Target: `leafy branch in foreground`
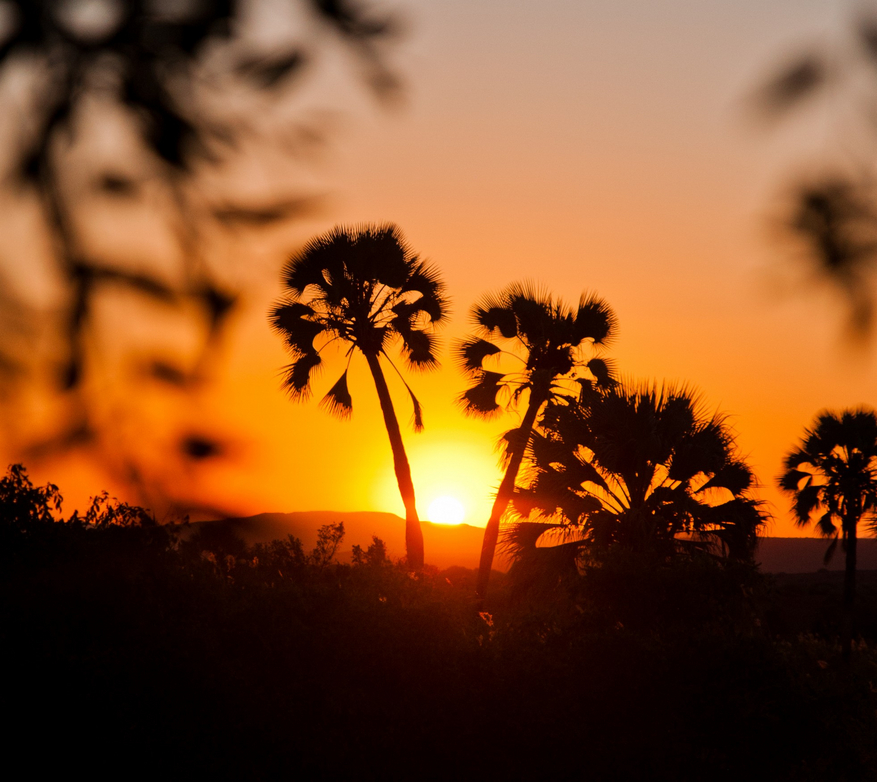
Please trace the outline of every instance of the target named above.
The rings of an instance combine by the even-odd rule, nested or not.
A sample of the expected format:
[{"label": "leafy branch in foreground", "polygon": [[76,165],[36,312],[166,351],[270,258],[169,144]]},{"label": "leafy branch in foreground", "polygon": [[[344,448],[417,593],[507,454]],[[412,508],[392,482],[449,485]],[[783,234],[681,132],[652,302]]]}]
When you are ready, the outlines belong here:
[{"label": "leafy branch in foreground", "polygon": [[[115,437],[119,417],[148,415],[138,404],[145,388],[165,401],[189,398],[209,382],[243,293],[240,272],[227,267],[248,255],[249,232],[299,219],[317,207],[321,194],[302,190],[302,182],[258,185],[242,198],[239,162],[265,154],[300,160],[311,158],[329,130],[324,119],[287,110],[311,79],[323,54],[340,41],[368,83],[380,96],[388,96],[397,85],[385,62],[385,46],[396,24],[356,0],[170,0],[4,0],[0,5],[0,79],[4,86],[6,137],[0,167],[8,197],[5,257],[0,257],[0,331],[0,386],[8,405],[44,392],[55,409],[32,426],[10,414],[9,447],[29,462],[84,448],[131,491],[182,512],[199,505],[188,482],[169,479],[183,470],[163,470],[170,455],[186,466],[232,453],[228,438],[202,432],[172,432],[172,451],[162,442],[160,457],[150,452],[145,436]],[[16,248],[11,226],[28,225]],[[268,14],[273,22],[271,37],[260,33]],[[12,265],[28,265],[24,277]],[[227,254],[231,243],[244,245]]]}]

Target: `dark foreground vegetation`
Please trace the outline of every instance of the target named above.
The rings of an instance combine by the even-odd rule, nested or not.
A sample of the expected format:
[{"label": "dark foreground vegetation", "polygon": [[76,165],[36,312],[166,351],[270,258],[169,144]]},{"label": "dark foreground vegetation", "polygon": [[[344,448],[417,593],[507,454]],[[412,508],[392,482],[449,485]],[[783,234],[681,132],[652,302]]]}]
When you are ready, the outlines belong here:
[{"label": "dark foreground vegetation", "polygon": [[343,529],[325,527],[315,551],[305,552],[295,539],[247,548],[237,540],[155,523],[138,510],[105,499],[88,518],[60,518],[51,489],[34,489],[21,474],[8,476],[0,492],[4,681],[7,763],[40,772],[89,772],[93,777],[196,774],[196,778],[686,779],[865,780],[877,776],[877,655],[868,636],[845,667],[831,622],[822,619],[823,637],[810,633],[800,616],[786,623],[776,586],[745,566],[722,565],[696,556],[666,565],[630,555],[615,557],[552,594],[520,594],[512,577],[497,581],[485,613],[475,610],[475,572],[459,568],[413,574],[388,559],[379,540],[344,566],[332,560]]}]

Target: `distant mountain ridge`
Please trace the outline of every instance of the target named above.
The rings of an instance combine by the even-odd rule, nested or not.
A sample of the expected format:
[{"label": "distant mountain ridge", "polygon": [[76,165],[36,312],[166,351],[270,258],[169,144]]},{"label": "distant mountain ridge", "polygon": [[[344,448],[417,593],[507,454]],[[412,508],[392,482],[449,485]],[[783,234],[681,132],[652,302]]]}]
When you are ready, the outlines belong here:
[{"label": "distant mountain ridge", "polygon": [[[349,561],[353,546],[358,545],[365,549],[372,543],[373,535],[383,540],[391,557],[399,558],[405,555],[405,519],[391,513],[366,511],[354,512],[326,511],[306,511],[285,513],[263,513],[248,517],[196,523],[218,526],[240,538],[250,545],[293,536],[301,540],[306,551],[315,546],[319,527],[344,522],[345,535],[338,553],[339,561]],[[443,569],[453,566],[478,568],[484,528],[467,525],[444,525],[421,521],[427,564]],[[505,570],[507,565],[499,561],[494,567]]]},{"label": "distant mountain ridge", "polygon": [[[764,572],[779,573],[812,573],[824,569],[835,571],[843,570],[845,566],[845,557],[840,545],[836,548],[832,560],[825,566],[824,557],[830,543],[830,539],[820,538],[775,538],[769,537],[760,539],[755,558]],[[857,548],[857,570],[877,570],[877,539],[869,538],[859,538]]]},{"label": "distant mountain ridge", "polygon": [[[404,556],[405,548],[404,519],[392,513],[366,511],[354,512],[326,511],[307,511],[286,513],[263,513],[248,517],[195,523],[219,526],[250,544],[285,538],[288,534],[300,539],[307,551],[316,544],[317,532],[321,526],[344,522],[345,536],[338,554],[340,561],[349,561],[353,546],[358,545],[365,549],[372,541],[372,536],[377,536],[386,543],[389,555],[395,558]],[[421,521],[427,563],[443,569],[453,566],[478,568],[484,528],[467,525],[444,525]],[[813,573],[825,568],[823,560],[830,541],[820,538],[768,538],[760,539],[755,558],[764,572],[777,573]],[[858,570],[877,570],[877,539],[863,538],[857,543]],[[839,546],[826,569],[836,571],[844,569],[844,555]],[[498,558],[496,569],[506,570],[509,562]]]}]

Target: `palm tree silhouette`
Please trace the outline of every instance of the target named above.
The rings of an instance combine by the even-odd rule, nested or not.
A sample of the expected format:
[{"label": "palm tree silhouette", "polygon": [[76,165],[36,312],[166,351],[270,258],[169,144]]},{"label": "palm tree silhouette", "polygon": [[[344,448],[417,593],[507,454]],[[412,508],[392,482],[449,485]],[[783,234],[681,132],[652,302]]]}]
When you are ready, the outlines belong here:
[{"label": "palm tree silhouette", "polygon": [[[511,528],[506,542],[519,570],[535,572],[547,565],[558,576],[575,572],[582,558],[595,559],[613,547],[652,553],[662,560],[687,549],[718,550],[731,560],[751,561],[759,530],[766,519],[760,502],[749,495],[755,481],[751,470],[737,454],[733,437],[722,417],[705,415],[692,391],[684,387],[620,383],[603,389],[583,386],[579,400],[549,404],[530,451],[527,487],[517,490],[513,503],[520,514],[555,520],[522,522]],[[537,540],[550,531],[559,531],[562,544],[537,549]]]},{"label": "palm tree silhouette", "polygon": [[[363,354],[375,383],[392,451],[395,472],[406,515],[406,546],[409,567],[420,570],[423,566],[423,537],[416,508],[414,487],[397,417],[380,361],[382,356],[396,370],[386,351],[395,342],[409,368],[431,370],[438,366],[434,328],[447,318],[447,301],[437,269],[422,261],[409,249],[396,225],[386,224],[351,228],[340,226],[314,239],[288,261],[281,276],[287,295],[275,304],[269,315],[270,324],[283,338],[294,361],[284,368],[284,387],[294,401],[306,400],[310,396],[312,375],[322,363],[321,350],[335,340],[347,343],[347,367],[320,404],[341,419],[349,417],[353,409],[347,378],[354,352]],[[405,382],[414,408],[414,429],[419,432],[423,427],[421,405]]]},{"label": "palm tree silhouette", "polygon": [[853,609],[855,596],[857,526],[864,518],[873,531],[877,525],[877,415],[873,410],[861,409],[845,410],[839,415],[828,411],[818,414],[813,429],[807,429],[800,445],[786,456],[784,462],[785,471],[779,479],[779,487],[794,498],[793,511],[798,526],[806,526],[817,511],[823,511],[816,521],[817,528],[823,536],[835,538],[826,553],[826,563],[834,552],[839,535],[846,553],[843,601],[843,655],[848,659],[851,653]]},{"label": "palm tree silhouette", "polygon": [[[570,308],[550,296],[527,285],[513,284],[496,295],[486,297],[472,308],[471,317],[476,326],[477,335],[460,343],[456,350],[461,367],[473,384],[459,397],[466,413],[486,418],[498,414],[505,403],[513,407],[526,393],[527,404],[520,426],[506,434],[505,472],[494,501],[484,536],[476,590],[481,601],[485,598],[498,538],[500,521],[513,495],[516,477],[541,410],[553,395],[562,394],[576,378],[603,384],[612,383],[607,362],[595,356],[586,361],[586,355],[607,341],[614,332],[616,318],[606,301],[592,295],[582,295],[576,308]],[[496,370],[484,369],[485,360],[496,361]],[[507,368],[507,359],[515,365]]]}]

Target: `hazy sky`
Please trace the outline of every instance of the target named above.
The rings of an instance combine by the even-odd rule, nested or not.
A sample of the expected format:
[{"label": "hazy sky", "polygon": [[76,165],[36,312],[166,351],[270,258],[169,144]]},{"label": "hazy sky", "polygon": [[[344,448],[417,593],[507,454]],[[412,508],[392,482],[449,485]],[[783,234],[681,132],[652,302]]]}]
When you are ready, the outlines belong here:
[{"label": "hazy sky", "polygon": [[[400,224],[413,246],[444,269],[456,310],[447,338],[465,334],[467,309],[480,295],[515,280],[534,279],[572,302],[582,290],[596,290],[619,314],[619,337],[611,351],[625,376],[689,383],[701,391],[706,406],[727,413],[778,511],[774,534],[790,533],[785,503],[771,487],[781,459],[819,409],[877,402],[875,349],[853,354],[840,348],[841,315],[829,291],[807,287],[789,250],[772,238],[777,199],[794,174],[829,155],[831,138],[822,133],[831,113],[816,107],[788,125],[768,129],[752,121],[744,100],[767,73],[803,46],[846,40],[852,6],[826,2],[607,2],[426,2],[405,4],[410,29],[397,58],[408,85],[407,104],[401,111],[356,122],[342,150],[339,207],[326,223],[389,220]],[[327,485],[350,486],[332,505],[399,510],[374,393],[366,386],[357,397],[354,421],[340,425],[315,408],[272,407],[271,423],[289,426],[275,457],[305,474],[296,491],[293,471],[286,506],[279,491],[272,507],[323,507]],[[464,384],[449,360],[440,374],[412,380],[426,404],[427,431],[407,438],[424,509],[442,482],[471,504],[482,490],[480,480],[462,490],[454,488],[476,470],[471,461],[493,468],[495,434],[515,424],[512,415],[491,426],[474,425],[460,416],[452,401]],[[316,466],[297,452],[295,429],[306,426],[323,448]],[[386,476],[380,495],[366,491],[375,472]],[[353,464],[343,456],[347,443],[355,444]],[[333,479],[320,475],[329,463]]]},{"label": "hazy sky", "polygon": [[[479,296],[515,281],[532,279],[573,303],[584,289],[608,299],[619,317],[619,337],[609,352],[625,377],[687,383],[699,390],[707,409],[726,412],[777,513],[771,534],[793,534],[784,503],[772,487],[781,459],[821,408],[877,403],[877,343],[858,353],[841,347],[842,314],[830,290],[807,286],[803,267],[775,237],[778,198],[794,176],[831,158],[833,109],[815,103],[791,123],[769,128],[753,121],[745,103],[758,81],[802,46],[847,41],[855,4],[796,0],[695,1],[409,0],[395,3],[407,23],[393,58],[405,82],[405,99],[393,110],[380,109],[362,90],[341,84],[344,65],[330,59],[314,62],[315,79],[297,108],[331,118],[339,131],[331,156],[301,173],[306,186],[333,194],[328,209],[279,241],[264,239],[231,351],[214,392],[180,415],[222,422],[222,429],[240,444],[231,460],[188,476],[193,493],[215,494],[241,512],[329,509],[402,511],[392,473],[390,450],[364,362],[354,366],[354,417],[337,422],[316,406],[341,369],[341,361],[327,367],[308,405],[292,405],[279,392],[278,368],[287,361],[278,339],[269,333],[264,315],[280,287],[272,282],[283,259],[278,249],[339,222],[396,221],[414,247],[444,271],[455,313],[444,334],[446,343],[467,333],[466,311]],[[465,384],[448,356],[440,372],[410,378],[425,407],[426,432],[405,431],[422,517],[436,494],[456,494],[468,508],[467,523],[485,524],[491,491],[499,482],[494,446],[497,435],[517,422],[512,414],[488,425],[464,419],[453,401]],[[411,411],[399,393],[399,417],[406,422]]]}]

